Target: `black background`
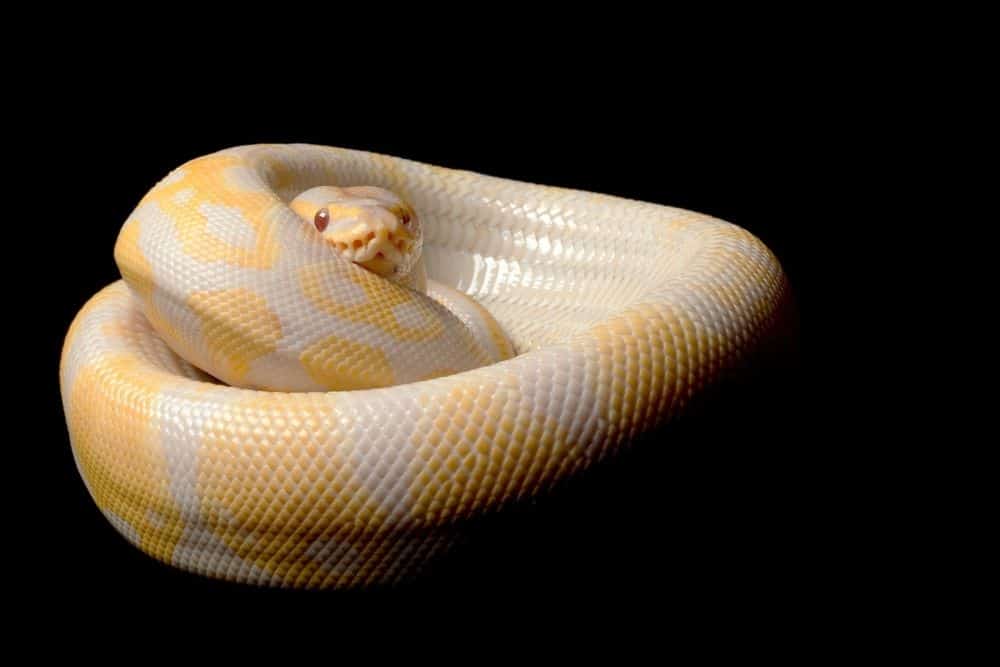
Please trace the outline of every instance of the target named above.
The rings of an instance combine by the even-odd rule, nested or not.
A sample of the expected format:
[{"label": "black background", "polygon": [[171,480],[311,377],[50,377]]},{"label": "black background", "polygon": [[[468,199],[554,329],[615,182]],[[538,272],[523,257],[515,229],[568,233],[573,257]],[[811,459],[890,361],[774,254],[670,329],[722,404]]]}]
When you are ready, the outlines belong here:
[{"label": "black background", "polygon": [[159,87],[91,88],[49,132],[53,149],[36,169],[70,173],[43,217],[50,222],[58,259],[37,276],[48,289],[34,307],[44,367],[35,369],[44,408],[32,437],[45,478],[33,480],[28,520],[45,526],[26,548],[35,598],[55,603],[96,597],[128,605],[150,600],[191,600],[203,595],[250,604],[258,600],[316,604],[325,609],[399,597],[495,605],[517,601],[541,608],[568,603],[608,611],[635,601],[667,605],[693,618],[767,613],[786,620],[817,588],[821,574],[811,569],[817,546],[812,530],[814,508],[803,501],[818,475],[812,432],[807,429],[797,339],[783,338],[778,352],[710,395],[694,414],[645,438],[633,451],[554,494],[476,525],[471,542],[414,584],[372,594],[322,594],[259,590],[195,577],[157,563],[127,544],[96,510],[74,468],[58,391],[57,368],[62,339],[75,313],[95,291],[119,277],[111,253],[118,230],[139,199],[159,178],[188,159],[228,146],[258,142],[307,142],[363,149],[503,177],[612,194],[702,211],[741,225],[767,242],[787,270],[801,314],[809,307],[800,231],[810,225],[804,188],[811,177],[807,156],[825,131],[809,114],[792,81],[768,84],[750,67],[677,90],[666,80],[632,80],[586,74],[558,84],[543,77],[529,85],[504,70],[474,79],[441,79],[440,85],[420,93],[406,89],[405,77],[376,86],[348,85],[342,95],[297,81],[283,101],[268,100],[224,79],[179,101]]}]

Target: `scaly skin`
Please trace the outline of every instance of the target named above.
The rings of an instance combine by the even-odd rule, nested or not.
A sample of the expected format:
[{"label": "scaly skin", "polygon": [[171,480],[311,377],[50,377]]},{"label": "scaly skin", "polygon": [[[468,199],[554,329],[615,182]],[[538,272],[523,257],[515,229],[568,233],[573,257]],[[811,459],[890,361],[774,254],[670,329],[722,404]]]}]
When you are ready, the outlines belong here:
[{"label": "scaly skin", "polygon": [[[772,253],[747,231],[707,216],[668,207],[442,169],[391,157],[316,146],[249,146],[206,156],[181,167],[154,188],[124,225],[115,252],[124,279],[100,291],[79,313],[66,338],[59,377],[73,449],[83,479],[102,512],[125,537],[152,556],[187,570],[243,582],[303,587],[346,587],[393,581],[408,576],[450,544],[463,521],[538,492],[590,465],[678,413],[691,396],[743,355],[767,332],[786,296],[786,281]],[[337,253],[368,251],[368,233],[401,234],[404,206],[420,221],[428,292],[420,292],[422,264],[403,253],[362,269]],[[311,221],[319,208],[328,207],[330,220],[322,232]],[[404,238],[419,251],[421,234]],[[401,265],[400,283],[386,279]]]}]

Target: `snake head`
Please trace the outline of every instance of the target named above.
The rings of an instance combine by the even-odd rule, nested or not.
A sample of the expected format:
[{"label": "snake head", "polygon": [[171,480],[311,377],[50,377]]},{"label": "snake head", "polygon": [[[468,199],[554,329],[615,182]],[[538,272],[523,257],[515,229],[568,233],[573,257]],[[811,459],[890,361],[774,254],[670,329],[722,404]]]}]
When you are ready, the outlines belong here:
[{"label": "snake head", "polygon": [[315,227],[327,244],[345,258],[387,278],[400,278],[409,274],[419,258],[422,238],[420,224],[412,207],[390,191],[372,186],[337,187],[331,186],[320,186],[302,192],[289,204],[296,213]]}]

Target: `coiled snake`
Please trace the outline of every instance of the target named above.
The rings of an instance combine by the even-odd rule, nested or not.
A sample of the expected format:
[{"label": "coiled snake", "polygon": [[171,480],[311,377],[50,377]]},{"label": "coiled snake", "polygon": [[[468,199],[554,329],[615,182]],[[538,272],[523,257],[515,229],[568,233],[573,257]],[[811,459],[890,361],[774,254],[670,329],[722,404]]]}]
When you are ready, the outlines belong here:
[{"label": "coiled snake", "polygon": [[527,184],[362,152],[306,145],[261,145],[227,150],[186,163],[153,187],[126,222],[114,250],[123,278],[96,294],[76,316],[65,341],[59,373],[64,407],[77,468],[101,511],[129,541],[158,559],[204,575],[260,584],[302,587],[344,587],[399,580],[450,545],[466,520],[542,490],[590,465],[679,412],[690,396],[741,357],[770,326],[787,287],[778,262],[759,240],[736,226],[689,211],[584,192]]}]

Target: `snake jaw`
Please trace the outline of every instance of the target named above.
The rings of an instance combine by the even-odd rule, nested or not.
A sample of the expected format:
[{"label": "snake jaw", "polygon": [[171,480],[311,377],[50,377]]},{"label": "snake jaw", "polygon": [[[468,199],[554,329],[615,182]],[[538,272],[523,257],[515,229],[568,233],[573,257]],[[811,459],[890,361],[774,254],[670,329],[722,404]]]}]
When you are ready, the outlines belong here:
[{"label": "snake jaw", "polygon": [[408,275],[419,258],[421,237],[419,221],[413,209],[392,192],[372,186],[341,187],[321,186],[302,193],[291,202],[291,206],[300,216],[314,224],[324,242],[346,259],[384,277],[396,278]]}]

